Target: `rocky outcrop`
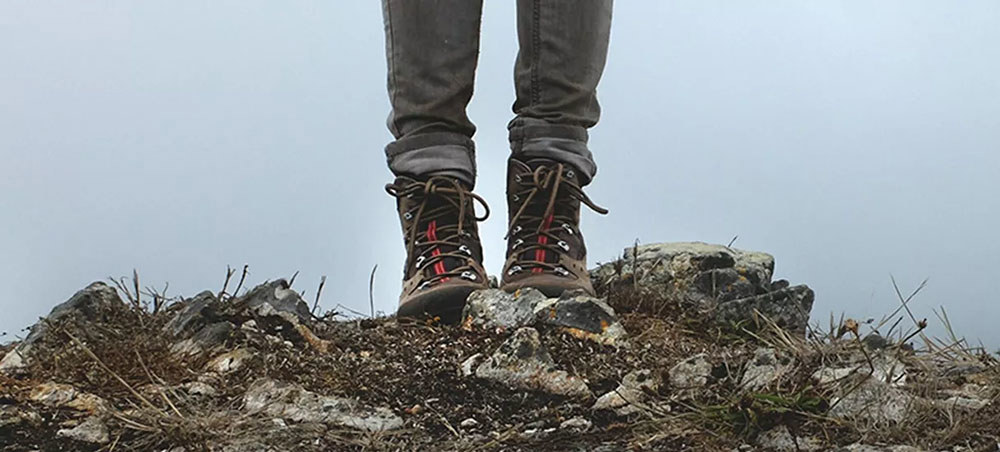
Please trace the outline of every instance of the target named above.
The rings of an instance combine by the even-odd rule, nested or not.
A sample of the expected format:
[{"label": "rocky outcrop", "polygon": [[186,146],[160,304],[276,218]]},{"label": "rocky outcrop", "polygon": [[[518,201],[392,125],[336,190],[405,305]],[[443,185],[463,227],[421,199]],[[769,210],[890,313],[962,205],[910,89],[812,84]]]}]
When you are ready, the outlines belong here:
[{"label": "rocky outcrop", "polygon": [[490,356],[477,366],[473,361],[479,358],[474,355],[463,367],[469,369],[475,368],[472,374],[481,379],[493,381],[519,389],[534,390],[574,398],[589,398],[592,394],[583,379],[569,375],[566,371],[557,369],[552,358],[541,343],[538,331],[529,327],[519,329]]},{"label": "rocky outcrop", "polygon": [[296,385],[265,379],[253,383],[247,391],[243,399],[245,410],[253,414],[262,414],[287,421],[299,423],[312,422],[325,424],[336,427],[346,427],[373,432],[379,432],[396,429],[403,426],[403,420],[387,408],[367,406],[355,400],[345,398],[321,395],[304,389]]}]

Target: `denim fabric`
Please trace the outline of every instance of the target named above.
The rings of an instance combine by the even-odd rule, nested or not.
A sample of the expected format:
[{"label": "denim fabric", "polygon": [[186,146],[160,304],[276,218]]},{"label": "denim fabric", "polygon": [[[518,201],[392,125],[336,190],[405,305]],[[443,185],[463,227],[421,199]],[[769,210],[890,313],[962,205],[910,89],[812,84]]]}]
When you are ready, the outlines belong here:
[{"label": "denim fabric", "polygon": [[[465,112],[472,95],[478,58],[482,0],[382,0],[388,69],[388,91],[392,107],[387,126],[396,139],[385,148],[388,162],[393,174],[419,177],[435,174],[454,175],[473,187],[476,173],[473,137],[476,129]],[[601,115],[595,92],[606,62],[612,12],[612,0],[517,0],[517,29],[520,48],[514,70],[516,97],[513,107],[515,117],[508,125],[512,157],[520,159],[548,158],[575,166],[587,184],[596,172],[596,165],[587,144],[587,129],[595,125]]]}]

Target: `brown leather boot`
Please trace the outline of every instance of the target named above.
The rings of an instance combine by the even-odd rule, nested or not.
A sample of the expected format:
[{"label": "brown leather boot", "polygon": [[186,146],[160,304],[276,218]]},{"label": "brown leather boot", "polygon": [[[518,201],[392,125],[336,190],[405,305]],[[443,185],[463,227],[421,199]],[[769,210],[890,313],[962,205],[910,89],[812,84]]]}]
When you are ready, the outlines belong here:
[{"label": "brown leather boot", "polygon": [[536,159],[525,162],[510,158],[507,185],[509,229],[507,235],[507,258],[503,269],[501,288],[509,292],[525,287],[533,287],[552,297],[560,296],[564,291],[580,289],[593,296],[594,292],[586,265],[586,251],[584,239],[578,227],[581,202],[597,212],[605,215],[608,211],[594,204],[584,193],[579,184],[579,177],[570,166],[550,160]]},{"label": "brown leather boot", "polygon": [[[482,265],[482,252],[476,222],[485,220],[489,213],[486,202],[456,179],[442,176],[432,176],[424,181],[399,176],[394,183],[386,185],[386,191],[397,199],[397,205],[407,249],[403,284],[397,315],[409,317],[438,317],[444,322],[458,321],[468,295],[475,290],[488,288],[488,280]],[[482,218],[476,217],[474,201],[480,201],[486,212]]]}]

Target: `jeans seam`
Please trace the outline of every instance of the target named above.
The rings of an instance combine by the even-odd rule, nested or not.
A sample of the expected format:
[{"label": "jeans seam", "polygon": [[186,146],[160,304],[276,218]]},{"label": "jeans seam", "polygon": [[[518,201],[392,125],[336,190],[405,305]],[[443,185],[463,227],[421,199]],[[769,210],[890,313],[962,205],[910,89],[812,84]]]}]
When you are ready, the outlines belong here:
[{"label": "jeans seam", "polygon": [[[388,43],[388,72],[390,80],[389,84],[391,88],[389,91],[390,102],[391,106],[396,104],[397,79],[396,72],[395,49],[394,41],[395,43],[394,30],[392,16],[392,4],[391,0],[385,0],[386,20],[388,27],[389,40]],[[397,129],[396,125],[392,124],[393,133]]]},{"label": "jeans seam", "polygon": [[540,55],[541,47],[540,25],[541,21],[541,7],[540,0],[533,1],[533,27],[532,46],[533,44],[531,78],[532,88],[531,86],[532,106],[537,105],[540,101],[539,73],[540,71],[539,67],[541,59]]}]

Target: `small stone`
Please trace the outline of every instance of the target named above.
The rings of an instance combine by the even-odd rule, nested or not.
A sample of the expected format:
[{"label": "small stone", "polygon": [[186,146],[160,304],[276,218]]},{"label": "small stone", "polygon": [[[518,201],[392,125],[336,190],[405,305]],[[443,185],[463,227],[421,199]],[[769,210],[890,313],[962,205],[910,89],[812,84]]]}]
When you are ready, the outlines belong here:
[{"label": "small stone", "polygon": [[655,393],[659,390],[660,382],[649,370],[636,370],[628,373],[616,389],[601,396],[591,408],[595,410],[604,410],[615,409],[618,414],[623,416],[640,411],[642,406],[649,398],[649,393]]},{"label": "small stone", "polygon": [[70,385],[49,382],[43,383],[33,388],[29,395],[30,400],[41,404],[48,407],[59,408],[67,408],[94,414],[104,412],[108,406],[106,402],[101,398],[95,395],[79,391]]},{"label": "small stone", "polygon": [[476,353],[470,357],[463,362],[460,369],[460,376],[467,377],[472,376],[475,372],[476,367],[486,358],[480,353]]},{"label": "small stone", "polygon": [[248,306],[251,310],[266,305],[280,313],[286,313],[294,316],[299,323],[307,323],[313,319],[308,305],[297,292],[291,289],[287,281],[283,279],[273,281],[261,284],[236,300],[234,304]]},{"label": "small stone", "polygon": [[560,424],[559,428],[565,430],[585,431],[589,430],[592,426],[592,422],[584,418],[580,417],[575,417],[564,421]]},{"label": "small stone", "polygon": [[468,298],[462,316],[462,327],[467,330],[480,329],[503,331],[531,325],[535,319],[536,309],[539,304],[550,303],[547,297],[541,292],[532,288],[526,288],[511,293],[498,289],[486,289],[474,291]]},{"label": "small stone", "polygon": [[809,317],[815,298],[814,292],[808,287],[804,285],[799,285],[767,293],[720,303],[717,307],[715,317],[717,322],[724,325],[753,323],[758,326],[762,320],[759,316],[764,316],[780,328],[790,331],[804,334],[808,326]]},{"label": "small stone", "polygon": [[239,348],[225,353],[214,358],[205,365],[206,370],[212,371],[223,374],[237,370],[242,367],[251,356],[250,352],[243,348]]},{"label": "small stone", "polygon": [[473,428],[479,425],[479,422],[477,421],[473,418],[468,418],[460,422],[460,427],[468,429]]},{"label": "small stone", "polygon": [[273,380],[263,379],[252,384],[244,396],[244,409],[254,413],[259,413],[297,423],[317,423],[352,428],[365,431],[378,432],[396,429],[403,426],[403,420],[389,409],[382,407],[371,407],[352,399],[321,395],[304,389],[297,385],[277,382]]},{"label": "small stone", "polygon": [[553,360],[546,349],[541,344],[538,331],[533,328],[527,327],[519,329],[476,369],[475,374],[478,378],[495,381],[516,388],[541,391],[574,398],[588,398],[592,396],[585,382],[577,377],[571,376],[565,371],[557,369]]},{"label": "small stone", "polygon": [[180,357],[187,357],[199,355],[203,353],[207,353],[220,348],[229,337],[232,332],[236,327],[228,321],[224,321],[211,324],[202,328],[191,337],[178,342],[171,346],[171,352]]},{"label": "small stone", "polygon": [[109,434],[107,427],[99,418],[93,416],[88,418],[74,428],[68,429],[61,429],[56,432],[57,436],[71,439],[77,441],[94,444],[105,444],[110,441]]},{"label": "small stone", "polygon": [[219,314],[220,304],[213,292],[209,291],[203,291],[194,297],[180,302],[171,308],[176,311],[173,316],[163,327],[165,331],[177,338],[183,338],[190,337],[209,324],[219,321]]},{"label": "small stone", "polygon": [[769,451],[782,452],[799,452],[823,450],[822,442],[816,438],[808,437],[805,438],[793,436],[785,425],[781,425],[758,435],[757,445]]},{"label": "small stone", "polygon": [[669,373],[671,385],[675,388],[681,389],[698,388],[706,385],[711,374],[712,366],[708,361],[706,353],[701,353],[690,357],[680,362],[670,369]]},{"label": "small stone", "polygon": [[915,402],[915,397],[904,391],[886,383],[870,379],[845,394],[831,399],[831,408],[828,413],[832,417],[863,420],[880,423],[896,424],[904,420]]},{"label": "small stone", "polygon": [[606,345],[621,345],[625,338],[626,331],[619,321],[613,309],[602,300],[582,293],[567,292],[554,301],[550,299],[547,303],[536,306],[536,317],[544,324],[560,327],[569,333],[577,337]]},{"label": "small stone", "polygon": [[10,405],[0,405],[0,429],[10,426],[15,426],[27,423],[33,425],[37,425],[42,422],[42,418],[37,412]]},{"label": "small stone", "polygon": [[18,349],[18,347],[15,347],[5,354],[0,363],[0,372],[10,375],[17,373],[26,367],[26,364],[22,354]]},{"label": "small stone", "polygon": [[208,397],[213,397],[217,394],[217,390],[212,386],[206,383],[198,381],[194,381],[180,385],[180,388],[186,391],[190,395]]},{"label": "small stone", "polygon": [[779,357],[776,351],[771,348],[759,348],[755,351],[753,359],[748,362],[740,384],[743,389],[749,391],[757,391],[766,387],[777,381],[792,369],[791,360],[783,357]]}]

